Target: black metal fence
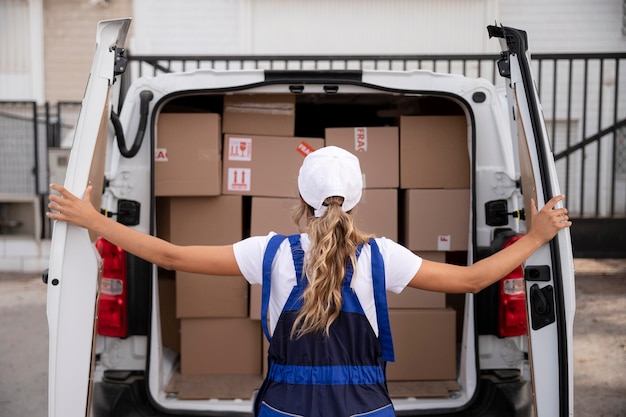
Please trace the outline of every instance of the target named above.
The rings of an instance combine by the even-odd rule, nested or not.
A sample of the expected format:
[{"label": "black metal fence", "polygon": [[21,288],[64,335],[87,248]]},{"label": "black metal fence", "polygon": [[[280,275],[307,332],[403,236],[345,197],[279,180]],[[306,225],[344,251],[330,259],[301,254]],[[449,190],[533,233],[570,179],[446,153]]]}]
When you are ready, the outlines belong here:
[{"label": "black metal fence", "polygon": [[38,139],[37,116],[37,107],[35,102],[0,102],[0,153],[1,157],[0,168],[0,194],[22,194],[33,195],[39,192],[35,174],[38,170],[38,147],[41,143]]},{"label": "black metal fence", "polygon": [[[626,53],[606,53],[536,54],[532,56],[537,83],[557,165],[558,174],[572,215],[582,219],[626,219]],[[199,69],[228,70],[262,69],[321,70],[385,70],[400,71],[427,70],[485,78],[499,87],[504,83],[498,74],[495,63],[499,55],[299,56],[130,56],[128,68],[122,79],[122,92],[135,79],[176,71],[191,71]],[[58,102],[54,110],[47,106],[38,109],[33,102],[0,102],[0,193],[46,194],[49,174],[46,159],[46,148],[70,146],[74,127],[80,106],[80,102]]]},{"label": "black metal fence", "polygon": [[[575,217],[604,218],[626,217],[626,53],[572,53],[568,54],[536,54],[531,57],[548,126],[563,191],[568,197],[568,206]],[[500,55],[474,55],[306,56],[267,56],[130,56],[130,70],[125,81],[144,76],[149,77],[173,71],[191,71],[199,69],[230,70],[252,69],[295,70],[395,70],[399,71],[428,70],[488,79],[497,86],[502,86],[504,82],[498,74],[495,63]]]}]

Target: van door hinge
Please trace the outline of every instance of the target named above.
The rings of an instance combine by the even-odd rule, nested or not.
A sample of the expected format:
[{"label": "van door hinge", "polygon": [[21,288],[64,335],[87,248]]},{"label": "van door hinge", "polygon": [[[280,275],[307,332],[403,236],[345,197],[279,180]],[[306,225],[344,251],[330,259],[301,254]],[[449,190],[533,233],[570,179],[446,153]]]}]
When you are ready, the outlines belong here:
[{"label": "van door hinge", "polygon": [[134,188],[130,183],[131,173],[127,171],[122,171],[117,173],[114,177],[105,179],[105,189],[111,192],[116,198],[121,199],[127,197],[132,189]]},{"label": "van door hinge", "polygon": [[500,57],[500,58],[497,62],[497,66],[499,74],[503,77],[506,78],[510,78],[511,76],[510,61],[510,52],[506,51],[505,52],[501,52]]},{"label": "van door hinge", "polygon": [[507,198],[511,196],[519,187],[519,182],[509,177],[509,175],[504,172],[493,172],[489,179],[490,187],[494,194],[501,198]]},{"label": "van door hinge", "polygon": [[115,77],[124,73],[127,67],[128,61],[125,48],[115,47],[115,54],[114,71]]}]

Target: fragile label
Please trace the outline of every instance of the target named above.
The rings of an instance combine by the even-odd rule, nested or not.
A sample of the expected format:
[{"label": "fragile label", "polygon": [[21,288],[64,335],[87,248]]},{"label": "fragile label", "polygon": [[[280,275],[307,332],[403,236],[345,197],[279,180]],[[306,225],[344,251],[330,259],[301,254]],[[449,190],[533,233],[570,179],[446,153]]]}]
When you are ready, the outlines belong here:
[{"label": "fragile label", "polygon": [[359,152],[363,152],[367,151],[367,128],[363,127],[358,127],[354,129],[354,147],[355,151]]},{"label": "fragile label", "polygon": [[451,235],[439,235],[437,241],[437,250],[440,251],[449,251],[451,246]]},{"label": "fragile label", "polygon": [[301,154],[306,157],[309,154],[314,151],[314,147],[313,149],[309,144],[304,141],[303,141],[298,145],[297,150],[300,154]]},{"label": "fragile label", "polygon": [[168,161],[167,148],[157,148],[156,147],[155,152],[154,160],[158,162],[166,162]]},{"label": "fragile label", "polygon": [[251,168],[228,168],[228,176],[227,189],[230,191],[251,191]]},{"label": "fragile label", "polygon": [[230,137],[228,145],[228,160],[233,161],[252,161],[252,138],[246,138]]}]

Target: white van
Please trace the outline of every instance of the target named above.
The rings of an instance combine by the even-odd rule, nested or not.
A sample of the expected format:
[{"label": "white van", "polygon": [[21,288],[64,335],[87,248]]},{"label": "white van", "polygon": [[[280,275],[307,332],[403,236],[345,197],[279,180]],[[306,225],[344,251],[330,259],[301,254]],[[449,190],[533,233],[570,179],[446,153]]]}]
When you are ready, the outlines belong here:
[{"label": "white van", "polygon": [[[448,262],[469,264],[502,248],[525,231],[524,209],[533,197],[540,207],[560,189],[532,73],[524,31],[490,25],[488,35],[499,39],[503,51],[497,68],[506,85],[506,99],[488,80],[424,71],[339,71],[201,70],[140,78],[130,86],[118,108],[119,76],[125,69],[124,43],[130,19],[99,22],[96,53],[80,113],[64,186],[80,197],[88,184],[94,185],[93,205],[118,221],[143,232],[180,242],[228,243],[266,229],[288,230],[282,210],[296,191],[289,186],[296,174],[290,171],[299,149],[327,144],[335,130],[347,129],[348,147],[370,145],[361,155],[366,176],[363,218],[373,231],[391,236],[419,254]],[[254,395],[263,377],[264,343],[256,305],[259,290],[242,281],[225,289],[219,277],[183,277],[128,254],[82,229],[59,221],[54,227],[48,276],[49,364],[49,417],[108,416],[251,416]],[[475,295],[409,293],[406,299],[389,299],[397,362],[389,364],[387,379],[398,416],[523,416],[552,417],[573,415],[573,324],[575,308],[573,259],[569,230],[563,230],[508,277]],[[240,153],[234,162],[227,150],[240,145],[257,152],[260,163],[254,165]],[[391,174],[391,182],[377,186],[370,173]],[[378,128],[385,128],[387,143],[375,137]],[[247,180],[234,179],[235,172],[248,174]],[[282,153],[281,143],[289,142],[289,154]],[[264,211],[262,203],[275,204]]]}]

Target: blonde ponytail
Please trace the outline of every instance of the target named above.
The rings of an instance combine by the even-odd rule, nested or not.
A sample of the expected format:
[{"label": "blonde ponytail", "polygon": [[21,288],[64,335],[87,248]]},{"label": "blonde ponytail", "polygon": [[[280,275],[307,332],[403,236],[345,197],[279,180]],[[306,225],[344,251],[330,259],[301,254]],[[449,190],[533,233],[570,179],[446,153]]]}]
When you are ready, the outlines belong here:
[{"label": "blonde ponytail", "polygon": [[310,246],[305,257],[304,268],[308,281],[308,285],[303,294],[303,306],[295,320],[291,333],[292,337],[298,338],[308,333],[318,333],[328,335],[331,325],[338,316],[342,306],[341,288],[348,264],[352,265],[356,275],[356,252],[358,245],[366,243],[373,235],[365,234],[356,228],[352,215],[342,210],[343,197],[329,197],[324,201],[327,208],[324,214],[319,218],[311,216],[311,211],[304,204],[294,215],[293,220],[298,224],[302,216],[308,213]]}]

